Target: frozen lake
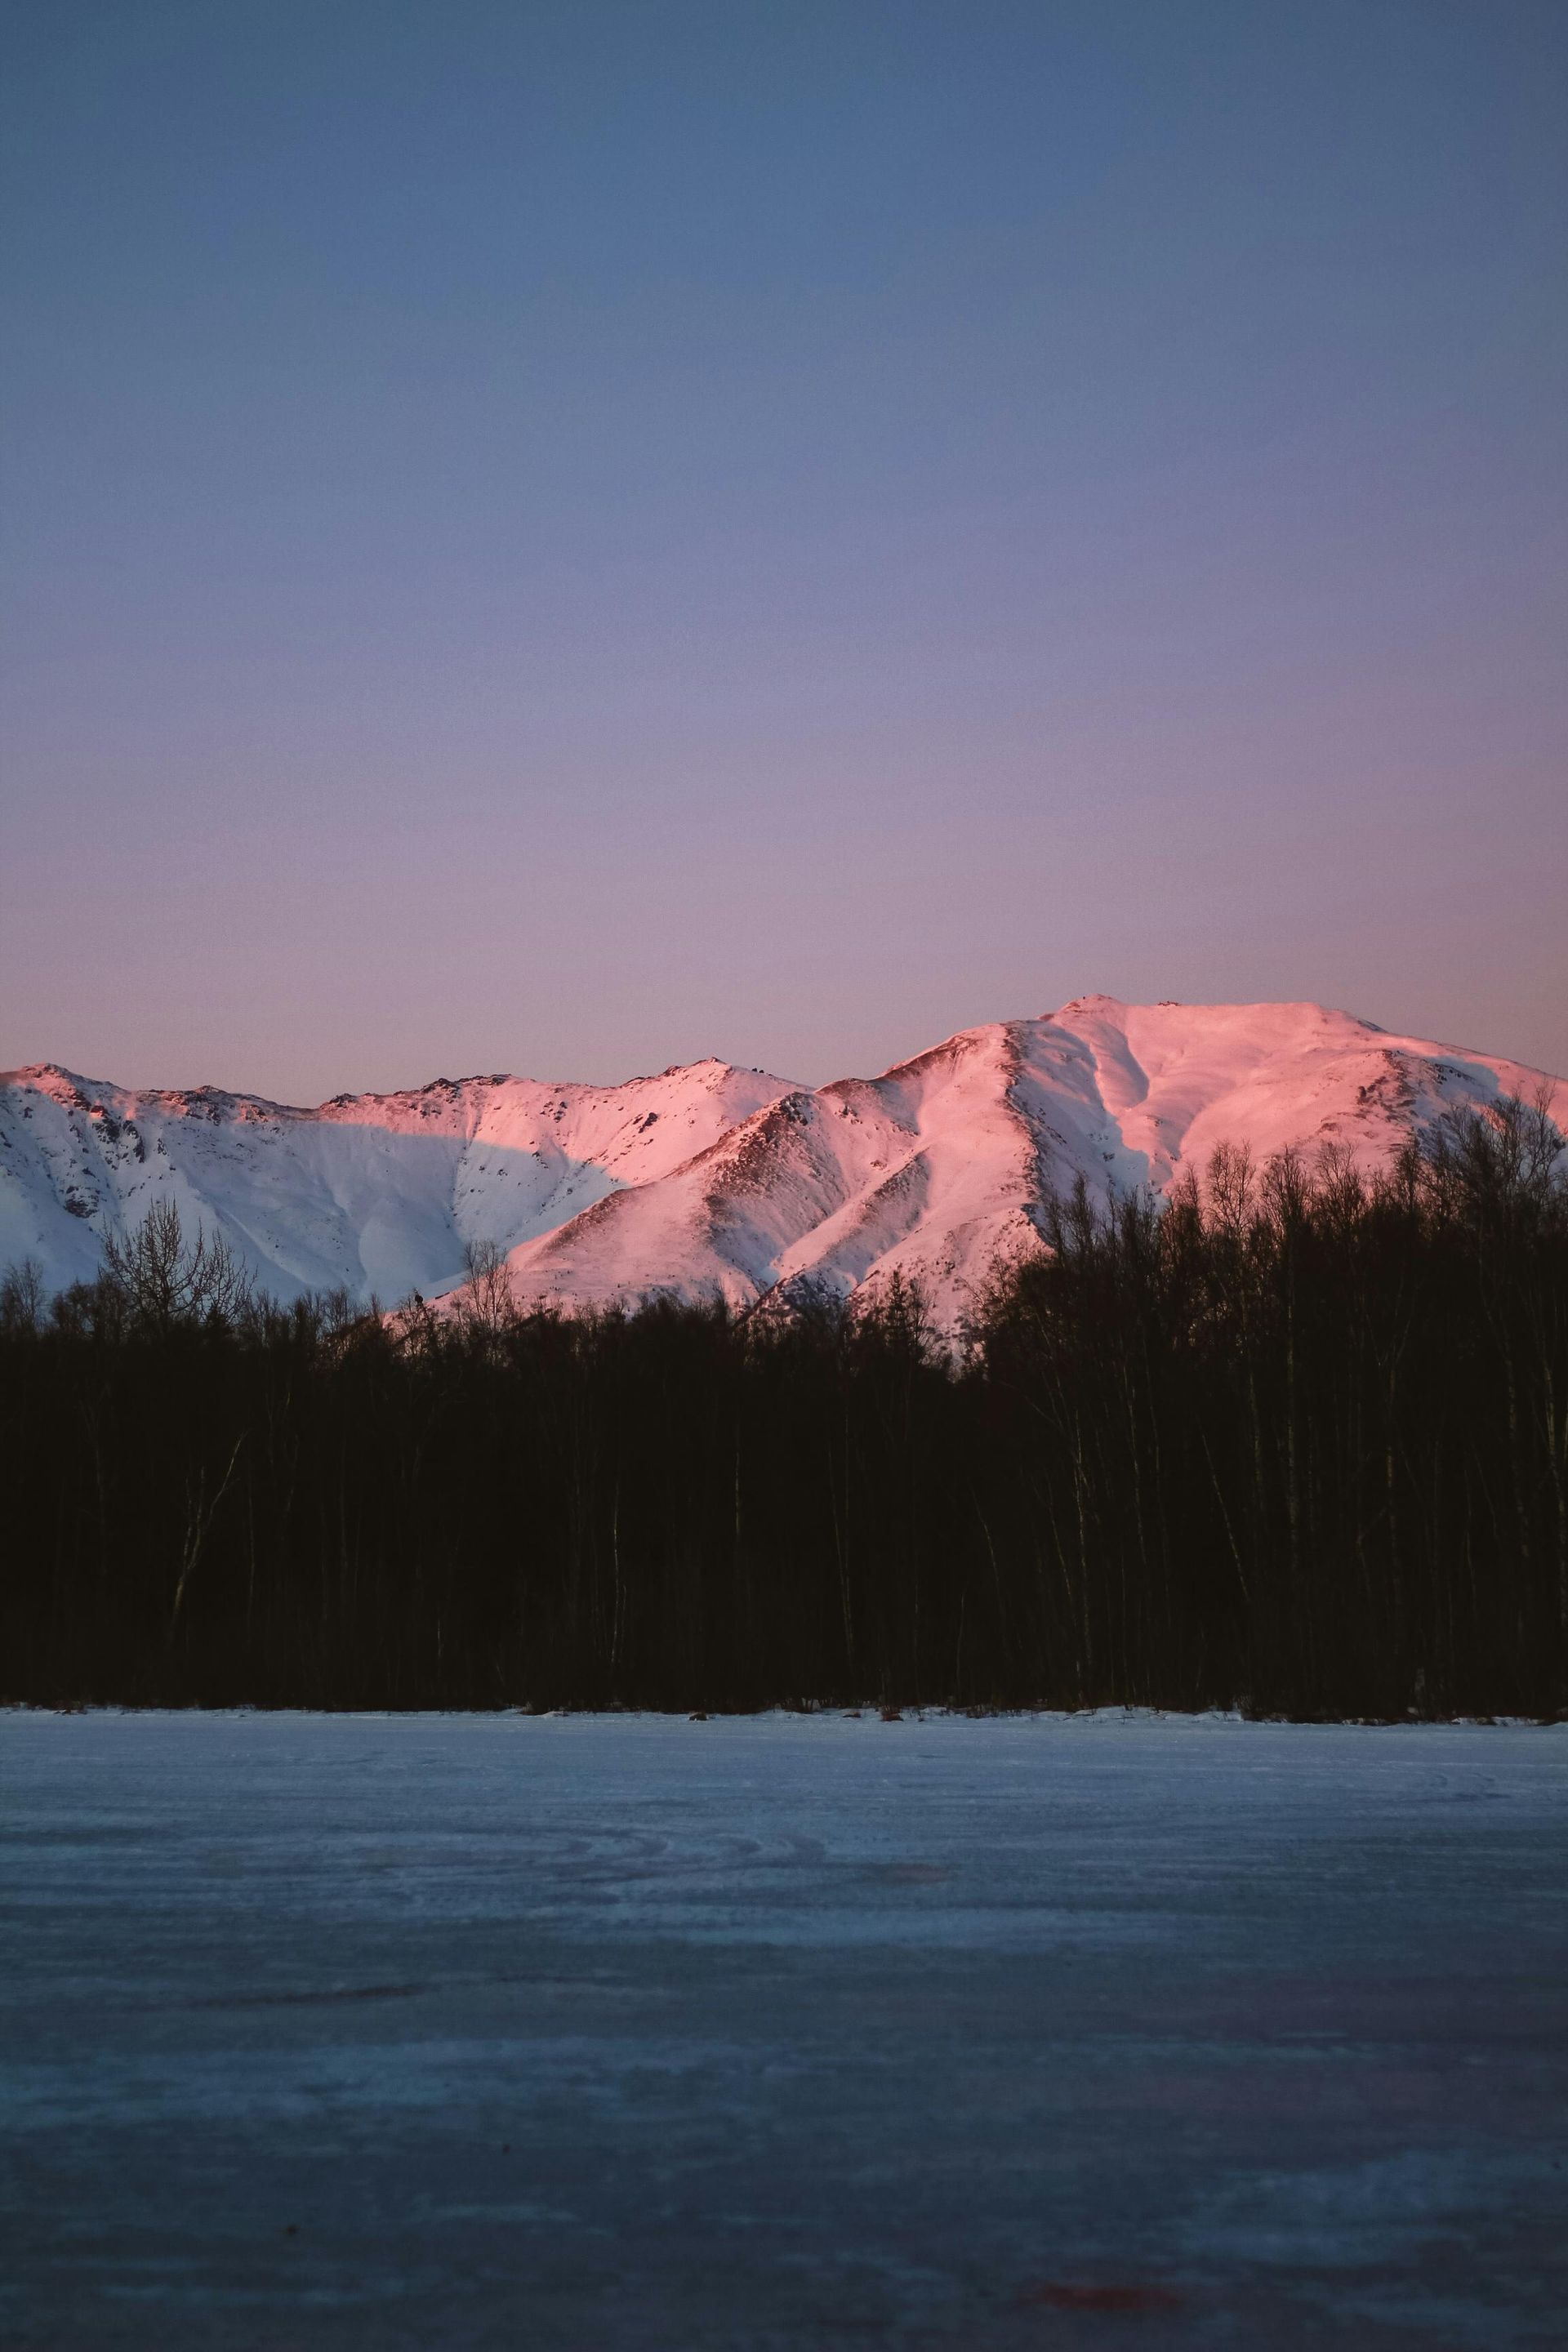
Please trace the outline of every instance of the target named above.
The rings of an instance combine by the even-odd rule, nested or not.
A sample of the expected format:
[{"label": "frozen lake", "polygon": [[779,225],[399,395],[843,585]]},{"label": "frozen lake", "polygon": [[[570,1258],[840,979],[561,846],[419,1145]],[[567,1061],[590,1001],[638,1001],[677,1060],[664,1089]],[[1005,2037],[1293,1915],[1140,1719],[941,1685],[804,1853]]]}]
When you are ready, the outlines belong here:
[{"label": "frozen lake", "polygon": [[1035,2351],[1037,2347],[1562,2347],[1568,2322],[1568,1730],[1307,1728],[1191,1721],[138,1717],[0,1714],[4,1888],[0,2119],[8,2247],[0,2269],[0,2339],[11,2351],[616,2352]]}]

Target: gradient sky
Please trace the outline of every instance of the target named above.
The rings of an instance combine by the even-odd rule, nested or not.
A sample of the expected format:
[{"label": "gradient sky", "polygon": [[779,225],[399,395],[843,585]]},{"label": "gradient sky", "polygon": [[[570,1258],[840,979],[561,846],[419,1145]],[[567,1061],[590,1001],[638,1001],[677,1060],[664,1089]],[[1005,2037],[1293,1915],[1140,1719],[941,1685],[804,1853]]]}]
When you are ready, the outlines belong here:
[{"label": "gradient sky", "polygon": [[10,0],[0,112],[5,701],[0,730],[0,1064],[47,1058],[133,1083],[215,1081],[296,1099],[483,1069],[607,1078],[711,1053],[809,1079],[879,1067],[956,1028],[1101,989],[1134,999],[1310,997],[1568,1072],[1568,10],[1560,0]]}]

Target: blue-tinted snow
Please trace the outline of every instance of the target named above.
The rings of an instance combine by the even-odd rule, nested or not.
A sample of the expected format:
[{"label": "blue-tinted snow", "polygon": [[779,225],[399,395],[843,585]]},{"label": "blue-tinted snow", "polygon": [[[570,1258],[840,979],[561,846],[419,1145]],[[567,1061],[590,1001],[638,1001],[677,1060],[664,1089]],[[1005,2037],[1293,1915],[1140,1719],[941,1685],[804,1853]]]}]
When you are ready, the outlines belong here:
[{"label": "blue-tinted snow", "polygon": [[485,2347],[545,2352],[1223,2346],[1504,2347],[1562,2344],[1568,2296],[1568,1731],[1523,1727],[1309,1728],[1202,1721],[339,1717],[8,1714],[0,1717],[5,1949],[0,1977],[0,2126],[11,2251],[0,2272],[0,2339],[9,2347],[267,2352]]}]

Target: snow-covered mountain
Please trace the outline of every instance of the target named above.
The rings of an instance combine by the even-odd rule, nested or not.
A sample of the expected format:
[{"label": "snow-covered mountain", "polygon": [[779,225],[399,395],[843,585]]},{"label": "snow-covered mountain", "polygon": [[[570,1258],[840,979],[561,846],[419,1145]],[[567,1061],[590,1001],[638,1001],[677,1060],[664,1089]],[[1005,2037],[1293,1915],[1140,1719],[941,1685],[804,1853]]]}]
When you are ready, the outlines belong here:
[{"label": "snow-covered mountain", "polygon": [[842,1079],[816,1090],[712,1060],[606,1088],[483,1076],[390,1096],[342,1097],[310,1111],[216,1091],[133,1092],[40,1065],[0,1077],[0,1265],[33,1257],[53,1287],[93,1272],[106,1235],[134,1224],[161,1196],[225,1238],[277,1297],[338,1286],[392,1303],[415,1287],[437,1297],[460,1281],[466,1243],[497,1244],[519,1298],[577,1305],[668,1292],[685,1297],[845,1295],[900,1271],[921,1282],[942,1324],[957,1324],[998,1260],[1037,1248],[1039,1203],[1081,1173],[1096,1188],[1165,1187],[1226,1141],[1247,1144],[1259,1160],[1284,1146],[1346,1145],[1362,1165],[1380,1165],[1446,1109],[1537,1089],[1542,1074],[1511,1062],[1390,1034],[1345,1013],[1310,1004],[1134,1006],[1090,995],[1046,1016],[969,1029],[874,1079]]},{"label": "snow-covered mountain", "polygon": [[33,1257],[52,1289],[95,1272],[106,1236],[136,1225],[156,1199],[173,1199],[186,1224],[219,1231],[264,1286],[285,1301],[310,1290],[345,1287],[360,1298],[402,1299],[413,1287],[437,1292],[461,1275],[466,1243],[489,1241],[508,1251],[561,1225],[616,1189],[657,1182],[787,1089],[784,1081],[711,1060],[616,1087],[554,1086],[504,1076],[436,1082],[407,1093],[339,1097],[312,1110],[214,1089],[133,1091],[41,1065],[0,1076],[0,1265]]}]

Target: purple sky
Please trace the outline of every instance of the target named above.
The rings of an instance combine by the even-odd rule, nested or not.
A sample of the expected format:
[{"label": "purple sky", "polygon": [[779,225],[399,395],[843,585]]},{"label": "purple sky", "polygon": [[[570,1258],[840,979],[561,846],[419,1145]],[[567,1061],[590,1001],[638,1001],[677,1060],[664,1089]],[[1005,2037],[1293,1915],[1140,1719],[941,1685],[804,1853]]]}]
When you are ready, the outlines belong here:
[{"label": "purple sky", "polygon": [[1187,5],[527,0],[15,0],[0,123],[5,694],[0,720],[0,1064],[46,1058],[132,1083],[216,1081],[297,1099],[484,1068],[607,1078],[711,1052],[811,1080],[882,1066],[955,1028],[1101,989],[1132,998],[1310,997],[1568,1072],[1568,12],[1555,0],[1185,0]]}]

